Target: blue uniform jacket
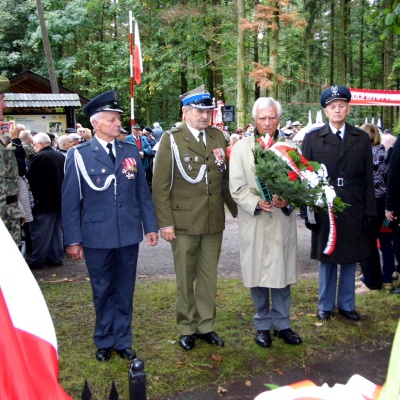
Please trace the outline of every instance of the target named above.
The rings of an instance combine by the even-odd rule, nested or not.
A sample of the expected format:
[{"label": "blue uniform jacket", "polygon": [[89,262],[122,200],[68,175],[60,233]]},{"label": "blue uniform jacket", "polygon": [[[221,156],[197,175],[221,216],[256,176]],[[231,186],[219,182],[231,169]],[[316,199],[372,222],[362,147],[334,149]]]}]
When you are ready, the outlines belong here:
[{"label": "blue uniform jacket", "polygon": [[[95,137],[90,141],[82,144],[68,151],[65,168],[65,176],[62,189],[62,212],[65,244],[81,244],[85,247],[106,249],[123,247],[138,243],[143,240],[143,233],[156,232],[158,231],[153,203],[149,188],[146,180],[138,150],[135,144],[131,144],[124,141],[115,141],[116,159],[115,166],[106,152]],[[96,191],[87,184],[81,173],[77,173],[74,157],[76,150],[81,154],[90,179],[96,187],[102,187],[109,175],[115,173],[116,177],[116,187],[114,190],[114,181],[105,191]],[[123,173],[123,161],[130,158],[134,158],[136,162],[136,171],[132,172],[132,179],[128,179],[127,174]],[[82,192],[82,200],[79,199]]]}]

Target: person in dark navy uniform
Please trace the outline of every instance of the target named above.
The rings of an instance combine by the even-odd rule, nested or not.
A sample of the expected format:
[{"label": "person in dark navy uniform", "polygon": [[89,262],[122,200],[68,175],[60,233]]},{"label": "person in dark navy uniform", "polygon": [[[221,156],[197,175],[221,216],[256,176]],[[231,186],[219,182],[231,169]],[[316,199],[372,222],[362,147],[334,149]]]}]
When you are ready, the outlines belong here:
[{"label": "person in dark navy uniform", "polygon": [[124,359],[134,359],[136,354],[132,347],[131,325],[139,243],[143,240],[143,231],[146,236],[148,245],[155,246],[158,240],[158,229],[152,200],[136,145],[117,140],[121,127],[119,103],[119,92],[109,91],[99,95],[88,103],[83,110],[89,117],[96,133],[92,141],[83,143],[75,148],[70,149],[67,155],[62,193],[62,210],[65,244],[72,260],[79,260],[85,257],[92,287],[96,318],[94,341],[97,348],[96,357],[99,361],[108,361],[113,351]]},{"label": "person in dark navy uniform", "polygon": [[[340,315],[352,321],[357,321],[361,318],[355,308],[355,278],[356,262],[369,256],[368,231],[371,219],[376,216],[376,207],[373,174],[373,163],[370,137],[366,132],[347,123],[346,119],[350,112],[351,92],[347,87],[334,85],[328,88],[321,94],[320,102],[328,119],[328,123],[307,133],[303,140],[301,149],[304,157],[309,160],[322,163],[326,166],[330,183],[334,188],[338,196],[349,205],[344,211],[335,215],[336,231],[336,241],[334,249],[330,254],[326,254],[324,250],[328,241],[330,231],[329,216],[321,212],[315,213],[315,218],[310,220],[311,214],[307,215],[306,226],[312,230],[311,251],[311,258],[319,260],[319,290],[317,318],[324,321],[330,319],[336,304]],[[336,266],[340,263],[340,273]]]}]

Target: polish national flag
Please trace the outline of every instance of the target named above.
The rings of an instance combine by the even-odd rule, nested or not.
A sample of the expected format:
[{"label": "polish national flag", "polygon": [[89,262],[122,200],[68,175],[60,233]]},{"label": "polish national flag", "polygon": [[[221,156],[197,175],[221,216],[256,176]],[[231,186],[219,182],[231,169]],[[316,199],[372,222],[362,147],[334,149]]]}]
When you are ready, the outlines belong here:
[{"label": "polish national flag", "polygon": [[135,44],[134,55],[134,75],[136,83],[139,84],[141,83],[141,74],[143,71],[142,59],[141,46],[140,42],[138,25],[136,21],[135,22],[134,43]]},{"label": "polish national flag", "polygon": [[65,392],[58,382],[58,363],[57,344],[55,332],[51,317],[39,286],[1,219],[0,220],[0,242],[1,246],[0,257],[0,338],[1,356],[0,369],[0,398],[16,400],[24,399],[35,400],[51,399],[56,400],[73,400],[70,396]]}]

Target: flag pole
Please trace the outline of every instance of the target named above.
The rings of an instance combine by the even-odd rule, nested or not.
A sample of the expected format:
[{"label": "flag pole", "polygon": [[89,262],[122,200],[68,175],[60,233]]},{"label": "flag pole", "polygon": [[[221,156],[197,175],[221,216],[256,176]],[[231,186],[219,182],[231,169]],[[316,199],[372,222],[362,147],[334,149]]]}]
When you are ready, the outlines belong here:
[{"label": "flag pole", "polygon": [[134,109],[134,47],[133,26],[133,21],[137,22],[136,21],[133,16],[132,11],[129,11],[129,20],[130,42],[130,87],[131,109],[131,126],[133,126],[135,122]]}]

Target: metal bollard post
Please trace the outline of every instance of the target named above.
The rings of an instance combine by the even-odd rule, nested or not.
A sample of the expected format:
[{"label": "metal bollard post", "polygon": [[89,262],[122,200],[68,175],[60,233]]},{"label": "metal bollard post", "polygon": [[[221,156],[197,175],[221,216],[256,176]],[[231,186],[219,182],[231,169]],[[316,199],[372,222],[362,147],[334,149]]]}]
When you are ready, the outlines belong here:
[{"label": "metal bollard post", "polygon": [[129,400],[147,400],[146,393],[146,374],[144,371],[144,363],[142,359],[136,358],[131,363],[128,375],[129,375]]}]

